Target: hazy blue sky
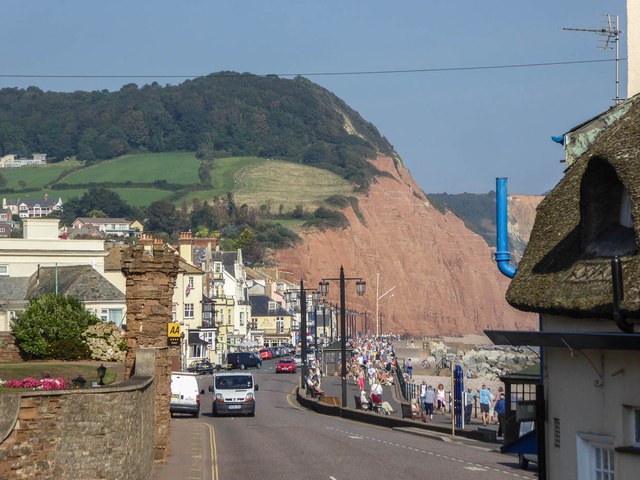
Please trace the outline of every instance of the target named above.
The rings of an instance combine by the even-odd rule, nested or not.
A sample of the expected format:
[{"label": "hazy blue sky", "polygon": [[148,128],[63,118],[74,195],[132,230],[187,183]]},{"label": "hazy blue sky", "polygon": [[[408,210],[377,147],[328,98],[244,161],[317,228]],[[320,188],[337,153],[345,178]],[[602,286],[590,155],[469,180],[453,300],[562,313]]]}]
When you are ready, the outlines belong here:
[{"label": "hazy blue sky", "polygon": [[[620,14],[620,29],[626,31],[626,3],[622,0],[599,1],[591,0],[470,1],[286,0],[180,0],[112,0],[106,3],[83,0],[3,0],[0,37],[0,87],[36,87],[57,91],[116,89],[127,83],[181,83],[185,78],[133,78],[137,75],[193,77],[223,70],[268,74],[319,73],[467,67],[614,59],[616,52],[597,49],[597,34],[562,31],[562,27],[600,28],[601,13]],[[376,126],[394,146],[424,192],[486,192],[495,188],[495,176],[509,176],[509,193],[539,194],[553,187],[562,176],[563,148],[549,140],[608,108],[615,96],[615,62],[542,67],[365,75],[309,76],[311,80],[331,90]],[[131,75],[132,78],[10,78],[5,75]],[[621,61],[621,96],[626,95],[626,62]],[[621,58],[626,57],[626,38],[623,33],[620,44]]]}]

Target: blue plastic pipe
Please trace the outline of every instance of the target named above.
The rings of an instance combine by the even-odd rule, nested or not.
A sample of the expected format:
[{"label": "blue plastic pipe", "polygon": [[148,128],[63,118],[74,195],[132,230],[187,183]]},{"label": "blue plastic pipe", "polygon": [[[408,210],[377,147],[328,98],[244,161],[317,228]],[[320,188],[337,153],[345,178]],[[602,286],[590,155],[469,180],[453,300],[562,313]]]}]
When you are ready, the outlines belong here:
[{"label": "blue plastic pipe", "polygon": [[498,177],[496,180],[496,196],[497,232],[497,250],[495,253],[495,259],[498,265],[499,271],[509,278],[513,278],[517,269],[510,264],[510,254],[508,250],[507,223],[507,177]]}]

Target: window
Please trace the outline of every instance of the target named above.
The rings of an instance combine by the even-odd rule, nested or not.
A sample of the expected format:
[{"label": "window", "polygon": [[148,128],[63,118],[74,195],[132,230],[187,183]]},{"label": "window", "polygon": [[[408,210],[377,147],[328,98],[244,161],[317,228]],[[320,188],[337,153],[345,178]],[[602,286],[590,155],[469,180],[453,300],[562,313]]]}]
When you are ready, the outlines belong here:
[{"label": "window", "polygon": [[107,321],[108,319],[109,310],[107,309],[103,309],[102,308],[100,317],[102,321]]},{"label": "window", "polygon": [[284,318],[282,317],[277,317],[276,320],[276,333],[284,333]]},{"label": "window", "polygon": [[615,480],[615,459],[613,447],[613,438],[609,436],[589,434],[587,433],[578,433],[577,438],[577,471],[579,479],[592,480]]},{"label": "window", "polygon": [[194,317],[194,304],[192,303],[187,303],[189,304],[185,304],[184,314],[184,318],[187,319],[193,319]]},{"label": "window", "polygon": [[0,265],[0,276],[7,276],[8,274],[8,265]]},{"label": "window", "polygon": [[244,326],[244,312],[240,312],[239,317],[239,322],[240,326]]},{"label": "window", "polygon": [[228,314],[228,322],[227,322],[230,326],[232,323],[231,311],[229,309]]},{"label": "window", "polygon": [[195,277],[191,276],[189,277],[188,278],[188,287],[193,288],[194,286],[194,278]]},{"label": "window", "polygon": [[256,318],[252,318],[251,321],[251,329],[256,330],[257,330],[258,326],[258,319]]},{"label": "window", "polygon": [[203,356],[203,345],[201,344],[197,344],[193,345],[190,345],[190,357],[197,357],[202,358]]}]

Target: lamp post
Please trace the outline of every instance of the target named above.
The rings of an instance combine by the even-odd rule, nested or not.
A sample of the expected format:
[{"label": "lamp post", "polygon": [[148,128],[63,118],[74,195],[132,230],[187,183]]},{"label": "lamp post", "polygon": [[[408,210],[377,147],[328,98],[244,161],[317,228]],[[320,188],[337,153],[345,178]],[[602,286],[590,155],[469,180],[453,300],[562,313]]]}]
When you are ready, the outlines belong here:
[{"label": "lamp post", "polygon": [[102,385],[103,387],[104,383],[103,380],[106,373],[107,368],[102,364],[98,367],[97,368],[97,376],[98,374],[99,381],[98,385]]},{"label": "lamp post", "polygon": [[317,359],[318,357],[318,349],[317,345],[318,331],[318,326],[317,315],[318,311],[317,309],[320,298],[320,293],[317,291],[313,291],[312,297],[314,308],[314,348]]},{"label": "lamp post", "polygon": [[380,331],[379,308],[379,300],[384,297],[397,287],[395,285],[390,289],[383,294],[378,297],[379,291],[379,278],[381,274],[377,273],[376,282],[376,337],[380,336]]},{"label": "lamp post", "polygon": [[347,406],[346,364],[346,333],[345,316],[346,312],[345,289],[345,281],[356,280],[356,291],[359,296],[364,295],[366,288],[366,284],[361,277],[345,278],[344,269],[341,265],[339,278],[323,278],[320,284],[320,293],[324,296],[328,295],[329,280],[334,281],[339,281],[340,295],[340,323],[341,345],[341,369],[342,403],[343,408]]},{"label": "lamp post", "polygon": [[[299,292],[300,298],[301,322],[300,327],[301,349],[301,387],[305,389],[305,376],[308,365],[307,364],[307,321],[306,317],[307,313],[306,291],[315,291],[315,289],[305,289],[303,280],[301,278]],[[283,292],[288,303],[296,292],[296,289]]]}]

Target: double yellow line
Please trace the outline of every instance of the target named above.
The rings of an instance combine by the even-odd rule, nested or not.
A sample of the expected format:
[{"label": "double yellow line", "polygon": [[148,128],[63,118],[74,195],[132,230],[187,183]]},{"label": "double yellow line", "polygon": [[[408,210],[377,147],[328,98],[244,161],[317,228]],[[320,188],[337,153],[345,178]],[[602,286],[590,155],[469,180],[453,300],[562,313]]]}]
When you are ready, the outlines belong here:
[{"label": "double yellow line", "polygon": [[213,426],[205,422],[201,422],[202,424],[207,426],[209,430],[210,449],[211,465],[211,470],[212,480],[219,480],[218,468],[217,451],[214,428]]}]

